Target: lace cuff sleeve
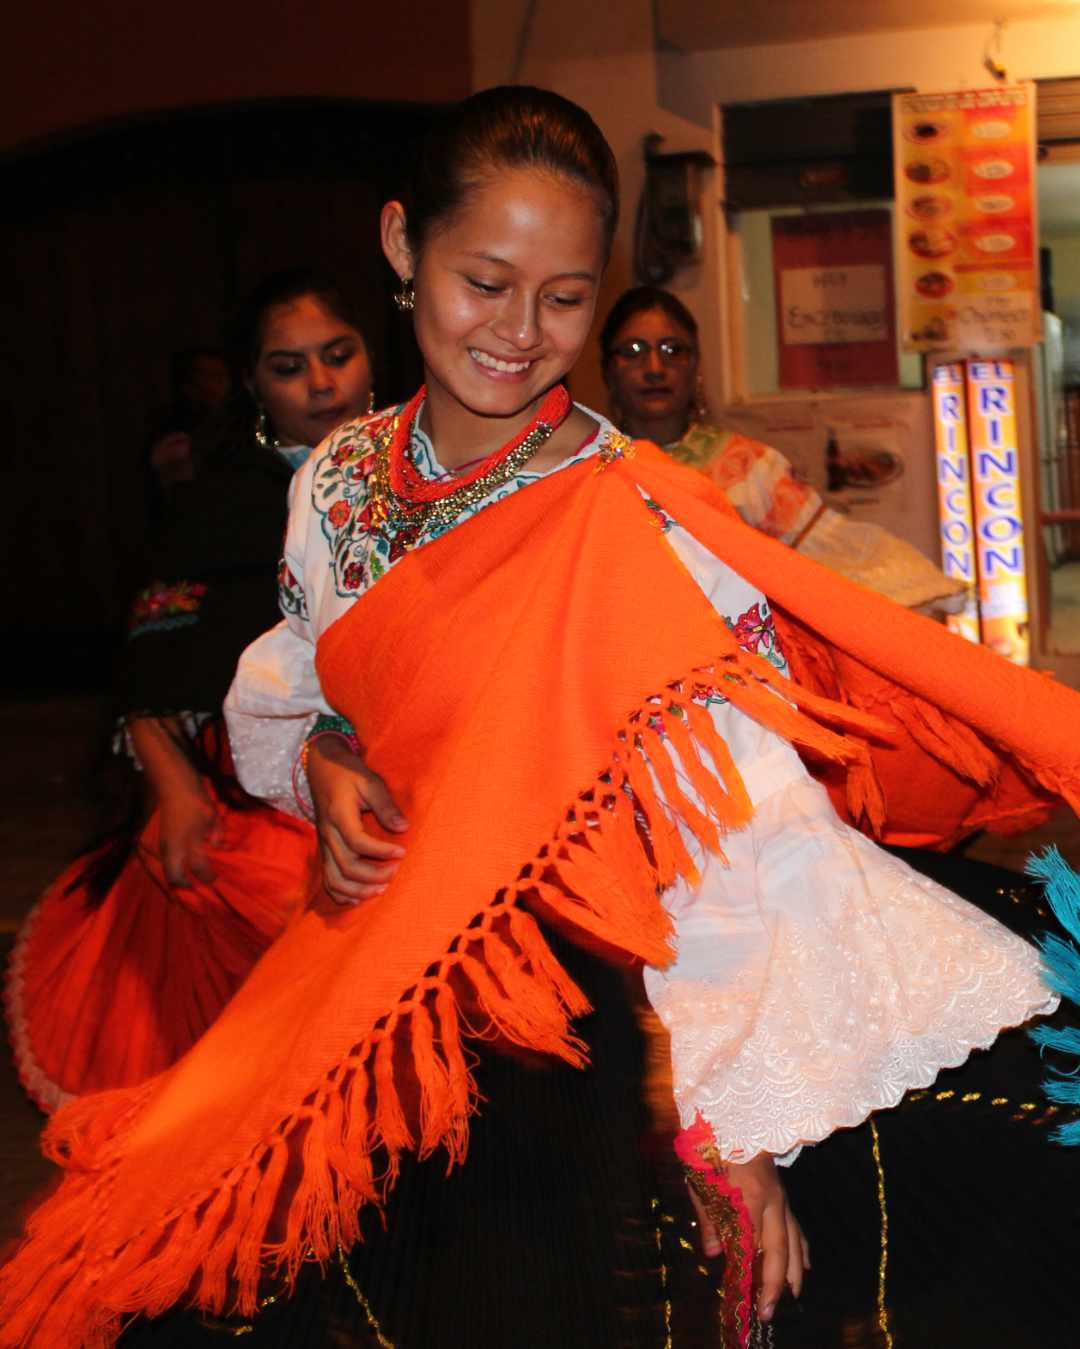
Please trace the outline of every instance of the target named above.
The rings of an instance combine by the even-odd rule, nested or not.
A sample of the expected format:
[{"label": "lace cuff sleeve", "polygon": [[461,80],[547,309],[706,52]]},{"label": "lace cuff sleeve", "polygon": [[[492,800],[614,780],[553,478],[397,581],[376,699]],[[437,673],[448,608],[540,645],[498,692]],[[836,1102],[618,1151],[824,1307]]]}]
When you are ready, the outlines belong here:
[{"label": "lace cuff sleeve", "polygon": [[[960,1064],[974,1048],[989,1045],[1001,1029],[1053,1008],[1057,1001],[1040,980],[1038,952],[977,909],[915,872],[839,820],[824,790],[811,780],[793,748],[731,707],[718,689],[708,704],[756,809],[750,824],[722,840],[726,859],[703,855],[688,836],[702,879],[695,890],[680,882],[664,896],[677,930],[678,958],[667,971],[645,971],[647,993],[670,1036],[674,1095],[684,1129],[700,1114],[713,1129],[724,1159],[741,1160],[763,1151],[783,1156],[898,1101],[908,1089],[929,1085],[941,1068]],[[666,521],[668,539],[741,644],[785,670],[767,601],[676,524]]]},{"label": "lace cuff sleeve", "polygon": [[[317,452],[291,481],[289,489],[290,511],[283,556],[278,571],[279,608],[284,620],[249,645],[240,658],[224,708],[237,775],[246,791],[295,816],[305,817],[311,809],[305,781],[298,783],[295,770],[304,743],[320,715],[333,713],[323,695],[315,668],[316,625],[312,615],[312,597],[305,575],[304,562],[308,554],[308,533],[311,525],[310,494],[311,471]],[[303,791],[305,799],[298,799],[296,789]]]},{"label": "lace cuff sleeve", "polygon": [[962,1063],[973,1049],[989,1045],[1001,1029],[1053,1009],[1057,1000],[1041,981],[1036,950],[972,906],[917,873],[838,820],[823,789],[799,772],[759,803],[752,824],[724,841],[730,867],[708,858],[698,891],[674,890],[669,899],[678,930],[679,956],[672,969],[646,972],[648,995],[670,1034],[675,1098],[684,1128],[700,1113],[713,1126],[724,1158],[737,1161],[763,1151],[779,1155],[862,1121],[874,1110],[896,1104],[910,1088],[928,1086],[942,1068]]},{"label": "lace cuff sleeve", "polygon": [[304,815],[294,795],[294,765],[318,715],[332,712],[323,696],[314,667],[314,647],[283,621],[256,641],[243,654],[224,706],[231,747],[239,779],[246,790],[291,815]]}]

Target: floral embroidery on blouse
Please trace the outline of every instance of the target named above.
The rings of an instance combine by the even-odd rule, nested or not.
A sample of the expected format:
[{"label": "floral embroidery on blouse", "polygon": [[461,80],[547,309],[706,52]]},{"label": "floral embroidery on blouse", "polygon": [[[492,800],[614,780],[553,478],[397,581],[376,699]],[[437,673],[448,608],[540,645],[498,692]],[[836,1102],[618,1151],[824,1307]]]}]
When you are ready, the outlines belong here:
[{"label": "floral embroidery on blouse", "polygon": [[[764,598],[734,619],[727,615],[722,615],[724,622],[740,647],[752,654],[760,655],[775,667],[786,674],[788,667],[781,651],[769,602]],[[692,699],[706,707],[723,705],[729,701],[717,685],[695,682],[691,693]],[[647,715],[646,723],[653,731],[666,738],[664,722],[659,712]],[[665,709],[669,714],[684,718],[684,709],[674,701]],[[660,703],[663,699],[657,698],[652,702]]]},{"label": "floral embroidery on blouse", "polygon": [[750,437],[715,426],[694,423],[680,442],[666,447],[666,452],[678,461],[701,470],[721,488],[746,522],[772,537],[790,543],[823,504],[818,493],[798,476],[790,463],[779,451]]},{"label": "floral embroidery on blouse", "polygon": [[691,467],[701,468],[713,459],[731,434],[718,427],[695,422],[690,425],[682,438],[678,441],[664,446],[665,452],[677,461]]},{"label": "floral embroidery on blouse", "polygon": [[153,632],[168,631],[197,624],[200,606],[208,588],[205,584],[185,581],[169,584],[154,580],[138,594],[133,604],[129,620],[128,640]]},{"label": "floral embroidery on blouse", "polygon": [[306,596],[302,586],[290,567],[286,558],[282,557],[278,569],[278,584],[279,606],[282,612],[287,615],[295,615],[305,620],[309,618]]},{"label": "floral embroidery on blouse", "polygon": [[[777,669],[786,674],[789,668],[780,646],[771,608],[767,600],[763,598],[734,619],[727,615],[723,615],[724,621],[740,647],[765,659]],[[694,686],[693,698],[707,707],[720,705],[729,701],[718,686],[699,683]]]},{"label": "floral embroidery on blouse", "polygon": [[644,504],[654,516],[655,522],[664,534],[668,533],[677,523],[654,498],[644,497]]},{"label": "floral embroidery on blouse", "polygon": [[[387,434],[395,417],[402,409],[398,406],[345,425],[335,433],[327,450],[316,465],[311,490],[311,502],[321,521],[322,532],[328,544],[336,594],[343,598],[354,597],[382,577],[393,564],[421,541],[419,531],[374,529],[369,486],[380,436]],[[525,470],[475,505],[468,506],[451,525],[428,525],[423,532],[424,541],[433,540],[487,507],[512,495],[521,487],[543,476]],[[446,475],[426,434],[414,429],[410,451],[413,463],[424,477],[432,480]],[[622,453],[621,445],[631,443],[612,428],[607,428],[567,462],[572,463],[611,447],[614,453]]]},{"label": "floral embroidery on blouse", "polygon": [[725,621],[740,646],[748,652],[762,656],[778,669],[786,670],[786,662],[780,650],[773,615],[767,600],[763,599],[733,621],[725,616]]},{"label": "floral embroidery on blouse", "polygon": [[317,464],[312,484],[312,505],[321,518],[323,534],[329,546],[336,593],[343,597],[354,596],[385,570],[385,566],[376,556],[369,556],[372,524],[368,482],[375,460],[376,449],[374,435],[401,410],[395,407],[387,412],[346,424],[335,433],[328,449]]}]

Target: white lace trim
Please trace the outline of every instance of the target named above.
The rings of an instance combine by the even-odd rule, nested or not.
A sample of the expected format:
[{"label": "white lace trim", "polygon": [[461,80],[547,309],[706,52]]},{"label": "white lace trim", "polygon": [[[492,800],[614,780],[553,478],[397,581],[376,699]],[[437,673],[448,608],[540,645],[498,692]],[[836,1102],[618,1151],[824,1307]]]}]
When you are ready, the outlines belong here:
[{"label": "white lace trim", "polygon": [[778,936],[762,980],[746,968],[729,989],[698,990],[700,998],[663,1009],[683,1081],[675,1096],[684,1128],[701,1112],[714,1126],[725,1156],[735,1159],[764,1151],[779,1154],[861,1122],[876,1110],[896,1105],[909,1089],[929,1086],[943,1068],[960,1065],[973,1049],[989,1047],[1001,1029],[1054,1009],[1057,1001],[1039,979],[1037,953],[984,915],[926,880],[905,876],[871,915],[852,906],[827,953],[808,933],[786,925]]},{"label": "white lace trim", "polygon": [[4,988],[4,1004],[14,1062],[21,1084],[31,1098],[45,1113],[50,1114],[74,1098],[48,1076],[33,1052],[24,1002],[24,979],[29,943],[43,906],[47,901],[50,891],[35,903],[19,928],[7,972]]},{"label": "white lace trim", "polygon": [[[700,1113],[713,1125],[724,1156],[735,1161],[763,1151],[782,1155],[898,1103],[909,1089],[929,1086],[943,1068],[959,1066],[975,1048],[987,1048],[1002,1029],[1053,1010],[1058,1001],[1041,980],[1038,951],[983,913],[838,823],[817,821],[805,810],[813,784],[796,784],[759,808],[766,836],[749,839],[757,868],[750,903],[705,901],[704,919],[691,897],[688,911],[675,915],[688,952],[669,973],[646,971],[648,993],[671,1038],[674,1093],[684,1128]],[[787,816],[786,856],[775,857],[779,821]],[[717,869],[708,867],[701,890],[717,883]],[[739,883],[729,871],[719,886]]]}]

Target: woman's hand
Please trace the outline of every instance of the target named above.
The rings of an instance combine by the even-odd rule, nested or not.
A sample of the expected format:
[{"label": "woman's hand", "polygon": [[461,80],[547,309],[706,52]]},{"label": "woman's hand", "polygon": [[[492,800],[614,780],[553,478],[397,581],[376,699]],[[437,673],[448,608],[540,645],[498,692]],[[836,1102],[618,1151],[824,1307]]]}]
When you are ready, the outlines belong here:
[{"label": "woman's hand", "polygon": [[[757,1305],[759,1320],[770,1322],[786,1283],[796,1298],[801,1294],[804,1272],[810,1267],[809,1246],[789,1205],[772,1157],[763,1153],[745,1164],[727,1163],[726,1169],[729,1182],[740,1190],[753,1228],[756,1249],[762,1253],[760,1286]],[[698,1219],[703,1252],[710,1257],[722,1254],[720,1239],[699,1198],[691,1187],[690,1194]]]},{"label": "woman's hand", "polygon": [[308,750],[307,774],[314,807],[323,865],[323,883],[330,897],[339,904],[352,905],[382,893],[397,869],[405,848],[369,834],[364,828],[363,815],[369,811],[383,828],[394,833],[404,832],[409,826],[382,779],[337,735],[321,735],[312,741]]},{"label": "woman's hand", "polygon": [[138,717],[127,724],[132,747],[142,767],[157,804],[159,815],[159,853],[167,882],[174,887],[185,888],[197,882],[212,882],[215,873],[206,852],[207,845],[216,842],[219,823],[216,809],[206,793],[198,773],[184,749],[184,732],[177,717]]},{"label": "woman's hand", "polygon": [[164,873],[169,884],[178,888],[188,888],[195,882],[211,883],[216,873],[206,852],[207,845],[218,841],[218,817],[214,806],[202,791],[174,785],[159,794],[159,849]]}]

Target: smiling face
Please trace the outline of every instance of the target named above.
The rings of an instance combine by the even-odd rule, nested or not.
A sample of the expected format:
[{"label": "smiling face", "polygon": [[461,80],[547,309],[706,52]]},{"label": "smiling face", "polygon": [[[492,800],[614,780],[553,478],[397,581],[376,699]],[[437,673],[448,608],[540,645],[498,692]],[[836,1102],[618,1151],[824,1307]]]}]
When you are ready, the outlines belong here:
[{"label": "smiling face", "polygon": [[610,354],[605,363],[605,378],[622,415],[624,431],[636,436],[647,436],[663,444],[682,435],[690,421],[698,370],[698,353],[694,335],[659,307],[635,314],[623,324],[614,337]]},{"label": "smiling face", "polygon": [[463,413],[484,419],[526,419],[541,396],[570,370],[588,336],[604,261],[604,224],[594,195],[587,189],[561,176],[516,168],[492,176],[468,196],[460,210],[430,233],[417,260],[404,240],[404,219],[394,202],[384,212],[384,247],[399,276],[415,275],[415,331],[425,364],[430,406],[436,417]]},{"label": "smiling face", "polygon": [[269,308],[263,321],[259,354],[248,383],[255,398],[265,407],[280,444],[314,446],[339,425],[365,412],[372,384],[370,360],[361,334],[331,313],[316,295],[304,295],[292,301]]}]

